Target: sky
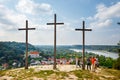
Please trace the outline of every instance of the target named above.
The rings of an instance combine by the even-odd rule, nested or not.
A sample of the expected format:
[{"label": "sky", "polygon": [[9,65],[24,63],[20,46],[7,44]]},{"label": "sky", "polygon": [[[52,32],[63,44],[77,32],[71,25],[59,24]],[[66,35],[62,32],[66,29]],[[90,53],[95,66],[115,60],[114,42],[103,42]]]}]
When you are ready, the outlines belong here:
[{"label": "sky", "polygon": [[29,28],[36,28],[36,30],[29,30],[29,43],[36,45],[53,45],[54,43],[54,26],[52,25],[46,25],[46,23],[53,23],[54,21],[54,14],[58,15],[57,16],[57,22],[64,22],[64,25],[57,25],[57,45],[77,45],[82,44],[82,32],[80,31],[75,31],[76,28],[82,28],[82,22],[85,21],[85,25],[86,29],[92,29],[92,31],[89,31],[85,32],[85,44],[88,45],[116,45],[120,40],[120,25],[116,24],[120,21],[120,1],[118,0],[0,0],[0,41],[8,41],[25,42],[25,31],[20,31],[17,29],[21,28],[25,28],[25,21],[28,20],[28,24]]}]

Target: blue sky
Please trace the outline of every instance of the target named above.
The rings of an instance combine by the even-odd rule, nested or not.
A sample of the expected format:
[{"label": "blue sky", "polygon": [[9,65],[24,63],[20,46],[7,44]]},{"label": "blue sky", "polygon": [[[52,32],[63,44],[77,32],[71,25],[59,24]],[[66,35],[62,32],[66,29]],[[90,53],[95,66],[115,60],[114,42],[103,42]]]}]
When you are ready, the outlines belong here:
[{"label": "blue sky", "polygon": [[29,31],[29,43],[37,45],[53,45],[54,35],[53,30],[54,32],[54,30],[53,26],[49,26],[45,24],[52,21],[53,23],[53,17],[56,12],[57,15],[57,22],[64,22],[64,25],[57,26],[57,45],[71,45],[82,44],[82,32],[77,32],[76,33],[75,28],[82,28],[82,21],[85,20],[86,24],[86,28],[91,28],[93,32],[86,32],[86,41],[85,41],[87,45],[116,45],[120,40],[120,25],[117,24],[117,22],[120,22],[120,1],[118,0],[13,0],[0,0],[0,41],[10,41],[25,42],[25,31],[18,31],[18,28],[22,28],[25,27],[25,20],[29,20],[29,27],[34,27],[37,29],[33,31]]}]

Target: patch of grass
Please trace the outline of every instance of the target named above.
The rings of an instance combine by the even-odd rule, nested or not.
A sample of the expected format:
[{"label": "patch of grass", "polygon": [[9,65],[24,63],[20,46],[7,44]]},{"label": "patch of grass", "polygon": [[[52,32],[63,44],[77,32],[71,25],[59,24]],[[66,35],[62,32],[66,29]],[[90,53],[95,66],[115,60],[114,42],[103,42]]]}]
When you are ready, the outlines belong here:
[{"label": "patch of grass", "polygon": [[61,72],[55,72],[56,75],[61,76],[68,76],[67,72],[63,72],[59,71]]},{"label": "patch of grass", "polygon": [[68,77],[68,73],[67,72],[63,72],[59,71],[61,72],[55,72],[56,76],[57,76],[61,79],[65,79],[63,78]]},{"label": "patch of grass", "polygon": [[10,76],[14,78],[14,80],[22,80],[27,78],[33,76],[34,69],[26,69],[28,70],[22,69],[20,69],[16,70],[15,69],[7,71],[5,75]]},{"label": "patch of grass", "polygon": [[77,70],[72,72],[79,78],[91,78],[92,77],[90,72],[85,70],[86,71],[82,70]]},{"label": "patch of grass", "polygon": [[6,74],[6,70],[1,70],[0,72],[0,76],[4,76]]},{"label": "patch of grass", "polygon": [[120,79],[120,70],[108,69],[103,69],[103,70],[107,76],[108,75],[115,76],[115,78],[116,78]]},{"label": "patch of grass", "polygon": [[45,71],[42,70],[38,72],[36,72],[35,71],[34,76],[39,77],[45,78],[46,77],[54,73],[54,71],[52,70],[43,70]]},{"label": "patch of grass", "polygon": [[71,72],[80,79],[85,79],[83,78],[87,79],[91,79],[98,80],[100,78],[92,73],[89,72],[91,71],[85,70],[76,70]]}]

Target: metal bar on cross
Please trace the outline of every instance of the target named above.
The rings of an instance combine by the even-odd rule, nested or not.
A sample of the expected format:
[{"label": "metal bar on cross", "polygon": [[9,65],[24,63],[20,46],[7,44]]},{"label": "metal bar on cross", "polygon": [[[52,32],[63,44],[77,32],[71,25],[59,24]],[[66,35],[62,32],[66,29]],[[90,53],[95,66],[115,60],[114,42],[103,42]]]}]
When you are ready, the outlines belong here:
[{"label": "metal bar on cross", "polygon": [[74,29],[77,31],[82,31],[83,33],[83,39],[82,52],[82,60],[83,62],[82,69],[85,70],[85,31],[92,31],[92,29],[85,29],[85,21],[83,21],[83,29]]},{"label": "metal bar on cross", "polygon": [[120,25],[120,22],[116,23]]},{"label": "metal bar on cross", "polygon": [[54,13],[54,23],[47,23],[47,25],[54,25],[54,64],[53,69],[56,69],[56,25],[64,25],[64,23],[57,23],[56,13],[55,15]]},{"label": "metal bar on cross", "polygon": [[26,51],[25,64],[25,69],[28,69],[28,30],[35,30],[35,28],[28,28],[28,20],[26,20],[26,28],[21,28],[17,30],[26,30]]}]

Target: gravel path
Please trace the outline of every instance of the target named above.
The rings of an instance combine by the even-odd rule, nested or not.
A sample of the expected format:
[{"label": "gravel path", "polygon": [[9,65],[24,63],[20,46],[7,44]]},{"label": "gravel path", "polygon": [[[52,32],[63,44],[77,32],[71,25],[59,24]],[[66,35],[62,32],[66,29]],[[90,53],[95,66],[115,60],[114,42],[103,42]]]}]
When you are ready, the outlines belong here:
[{"label": "gravel path", "polygon": [[[57,65],[57,69],[58,71],[62,71],[67,72],[80,69],[81,68],[76,68],[76,66],[74,65]],[[31,66],[28,68],[34,68],[36,70],[34,71],[47,70],[53,70],[53,65],[41,65],[39,66]]]}]

